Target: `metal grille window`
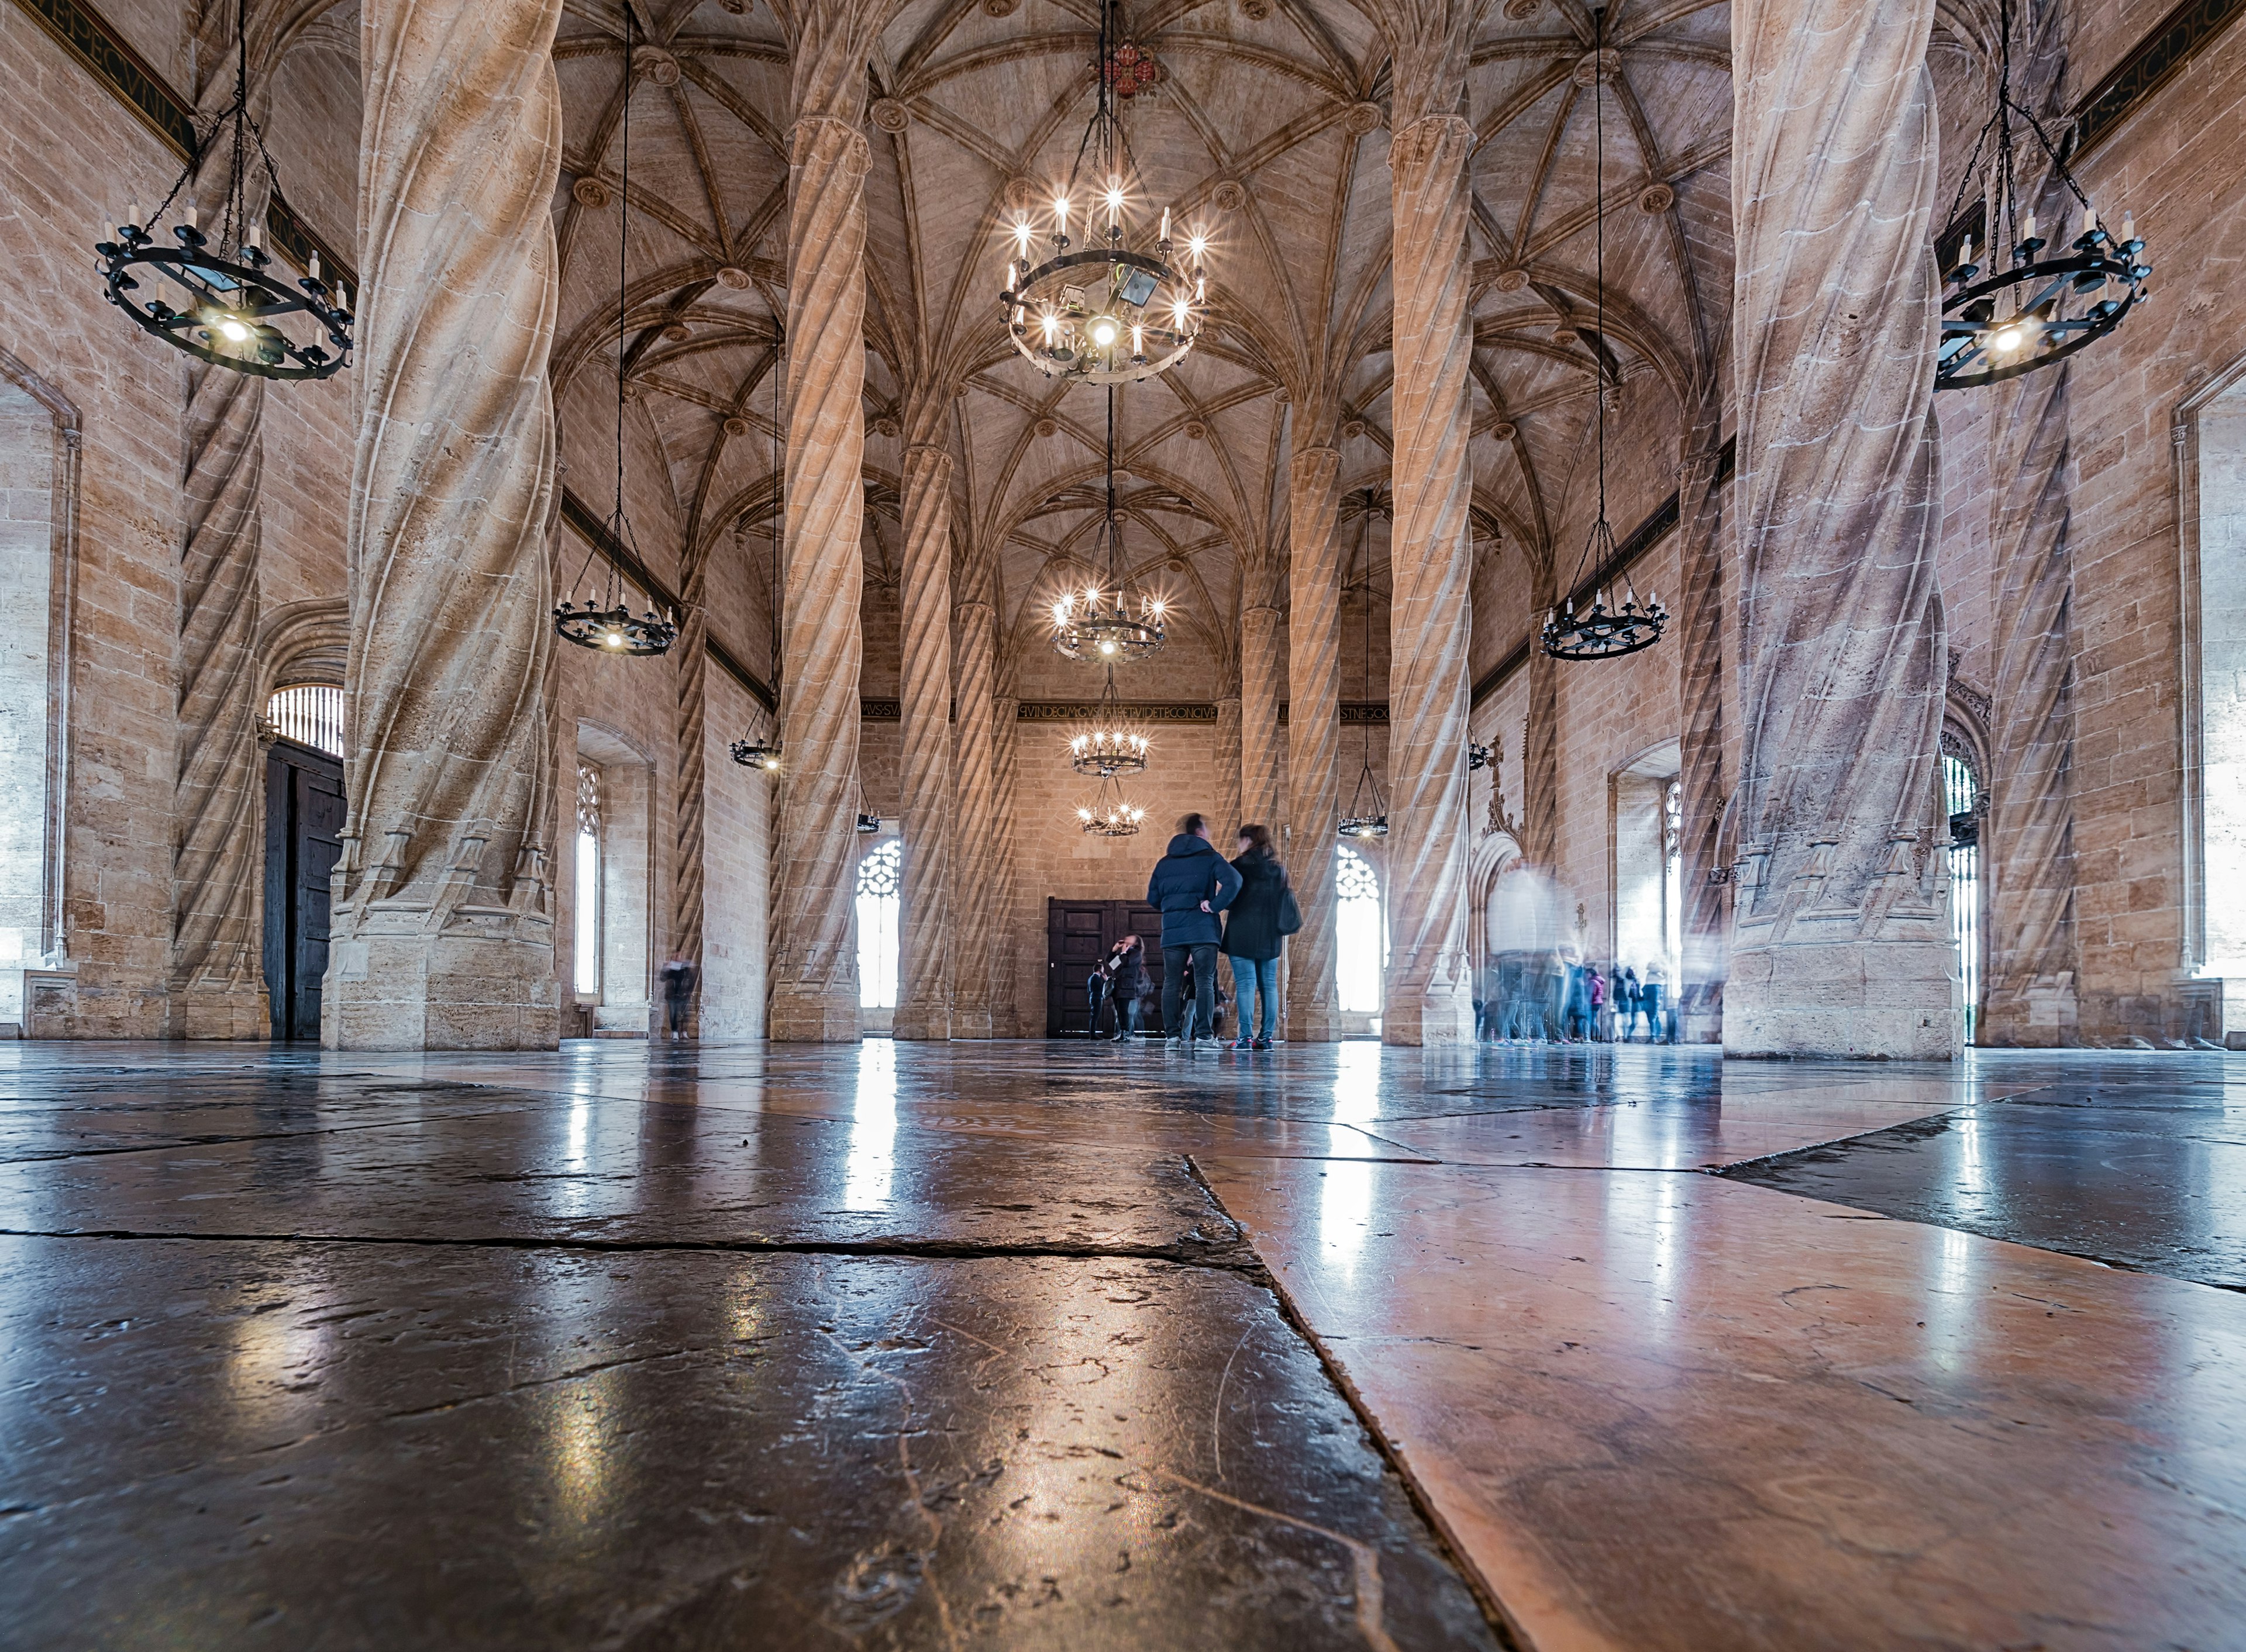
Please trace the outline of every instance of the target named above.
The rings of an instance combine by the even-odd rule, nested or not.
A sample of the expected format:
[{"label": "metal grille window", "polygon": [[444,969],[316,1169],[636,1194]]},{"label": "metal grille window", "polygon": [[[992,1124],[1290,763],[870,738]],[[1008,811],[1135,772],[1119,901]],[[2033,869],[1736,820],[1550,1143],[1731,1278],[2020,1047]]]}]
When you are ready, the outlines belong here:
[{"label": "metal grille window", "polygon": [[278,737],[338,758],[344,757],[344,690],[337,687],[315,683],[282,687],[269,697],[266,715],[269,727]]},{"label": "metal grille window", "polygon": [[1970,759],[1945,748],[1941,761],[1951,844],[1949,853],[1953,935],[1958,949],[1964,1014],[1964,1039],[1970,1046],[1975,1040],[1980,983],[1981,908],[1978,884],[1980,791],[1978,780]]},{"label": "metal grille window", "polygon": [[1343,846],[1337,849],[1336,938],[1337,1003],[1343,1011],[1378,1015],[1383,1007],[1383,977],[1388,949],[1378,875],[1371,862],[1355,850]]},{"label": "metal grille window", "polygon": [[598,996],[602,987],[601,942],[601,772],[595,766],[581,764],[577,770],[574,970],[575,989],[581,995]]},{"label": "metal grille window", "polygon": [[893,837],[872,847],[860,860],[856,885],[856,905],[861,1009],[895,1009],[898,995],[899,939],[902,840]]}]

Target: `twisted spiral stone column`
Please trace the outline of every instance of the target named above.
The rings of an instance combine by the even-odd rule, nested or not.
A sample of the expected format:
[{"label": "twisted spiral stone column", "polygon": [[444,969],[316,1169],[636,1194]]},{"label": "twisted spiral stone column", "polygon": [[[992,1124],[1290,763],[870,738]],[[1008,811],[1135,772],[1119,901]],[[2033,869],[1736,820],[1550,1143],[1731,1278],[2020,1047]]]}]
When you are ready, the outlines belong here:
[{"label": "twisted spiral stone column", "polygon": [[699,984],[704,931],[706,766],[704,751],[707,677],[706,558],[691,547],[682,586],[678,636],[671,649],[677,697],[675,813],[671,951],[694,963],[698,984],[686,1030],[698,1037]]},{"label": "twisted spiral stone column", "polygon": [[1986,1044],[2051,1045],[2073,1043],[2079,1024],[2074,939],[2071,568],[2066,474],[2069,459],[2069,364],[2061,364],[2002,386],[1994,411],[1998,492],[1991,526],[1997,577],[1992,746],[1983,856],[1988,883],[1990,912],[1986,1010],[1978,1040]]},{"label": "twisted spiral stone column", "polygon": [[902,583],[902,703],[903,874],[900,966],[901,992],[895,1019],[895,1037],[909,1039],[943,1039],[950,1037],[951,983],[949,970],[951,720],[950,486],[954,460],[941,445],[915,442],[905,452]]},{"label": "twisted spiral stone column", "polygon": [[[1241,820],[1261,822],[1274,830],[1276,854],[1280,811],[1283,732],[1279,720],[1283,686],[1280,611],[1268,588],[1260,594],[1267,599],[1244,608],[1242,615],[1240,738],[1241,741]],[[1267,585],[1269,574],[1252,574],[1259,585]]]},{"label": "twisted spiral stone column", "polygon": [[1934,0],[1739,0],[1734,8],[1734,135],[1742,681],[1739,880],[1725,1010],[1725,1047],[1734,1053],[1953,1057],[1960,1037],[1944,869],[1939,851],[1936,757],[1946,654],[1936,571],[1936,443],[1931,409],[1936,287],[1929,237],[1937,132],[1925,58]]},{"label": "twisted spiral stone column", "polygon": [[1018,765],[1018,697],[1001,693],[992,701],[993,833],[991,848],[991,892],[997,920],[990,928],[990,1036],[996,1039],[1022,1037],[1022,1020],[1017,998],[1019,940],[1024,929],[1018,921],[1022,894],[1018,856],[1015,853]]},{"label": "twisted spiral stone column", "polygon": [[[994,730],[995,615],[989,602],[972,599],[956,605],[955,744],[958,830],[955,874],[962,891],[988,890],[995,865]],[[952,953],[952,1037],[985,1040],[993,1036],[990,990],[991,939],[986,924],[962,923]]]},{"label": "twisted spiral stone column", "polygon": [[1682,739],[1682,935],[1680,1034],[1686,1043],[1719,1040],[1728,933],[1728,887],[1709,875],[1721,870],[1721,837],[1726,795],[1723,772],[1724,703],[1727,689],[1722,649],[1722,513],[1714,484],[1721,439],[1720,397],[1711,384],[1686,436],[1678,486],[1682,588],[1678,602],[1679,668],[1684,724]]},{"label": "twisted spiral stone column", "polygon": [[779,863],[769,1037],[777,1041],[847,1042],[859,1037],[858,980],[854,932],[860,714],[863,414],[867,140],[854,123],[820,114],[800,119],[793,131],[787,335],[794,343],[788,386],[782,734],[786,779],[779,819]]},{"label": "twisted spiral stone column", "polygon": [[556,1044],[557,1010],[542,823],[548,790],[544,681],[553,641],[546,536],[555,472],[554,429],[546,377],[558,287],[550,207],[562,130],[550,49],[562,0],[368,0],[362,26],[364,102],[359,219],[369,267],[363,273],[357,378],[361,408],[352,492],[350,799],[323,1001],[323,1042],[336,1048],[535,1048]]},{"label": "twisted spiral stone column", "polygon": [[1467,764],[1470,572],[1469,500],[1468,158],[1474,140],[1470,124],[1453,113],[1427,113],[1397,133],[1392,146],[1394,318],[1394,522],[1392,535],[1391,820],[1387,850],[1392,949],[1383,1005],[1383,1039],[1389,1044],[1446,1045],[1472,1040],[1471,989],[1466,948],[1466,889],[1469,848]]},{"label": "twisted spiral stone column", "polygon": [[[262,775],[257,732],[258,566],[262,546],[262,421],[267,380],[192,361],[184,411],[182,492],[185,520],[180,565],[171,1016],[172,1036],[193,1038],[263,1038],[271,1030],[259,922],[263,842],[256,826]],[[218,222],[231,180],[224,152],[208,158],[191,188],[207,224]],[[221,40],[198,43],[217,63],[201,99],[201,119],[214,119],[229,105],[234,89],[231,55]],[[255,166],[244,180],[244,213],[253,223],[264,218],[270,180]]]},{"label": "twisted spiral stone column", "polygon": [[1338,1036],[1335,960],[1335,832],[1339,812],[1339,636],[1338,452],[1330,445],[1297,451],[1290,462],[1288,813],[1293,828],[1286,862],[1303,924],[1288,944],[1288,1037],[1294,1042],[1331,1042]]},{"label": "twisted spiral stone column", "polygon": [[[1216,702],[1216,789],[1214,801],[1215,815],[1210,823],[1213,839],[1224,843],[1242,822],[1242,700],[1237,690],[1221,691]],[[1169,823],[1158,821],[1157,826],[1167,826]]]},{"label": "twisted spiral stone column", "polygon": [[[1558,858],[1558,676],[1561,663],[1544,651],[1540,633],[1531,637],[1523,731],[1521,839],[1524,860],[1548,868],[1555,865]],[[1528,547],[1532,581],[1531,628],[1541,628],[1544,615],[1558,600],[1554,558],[1549,546]]]}]

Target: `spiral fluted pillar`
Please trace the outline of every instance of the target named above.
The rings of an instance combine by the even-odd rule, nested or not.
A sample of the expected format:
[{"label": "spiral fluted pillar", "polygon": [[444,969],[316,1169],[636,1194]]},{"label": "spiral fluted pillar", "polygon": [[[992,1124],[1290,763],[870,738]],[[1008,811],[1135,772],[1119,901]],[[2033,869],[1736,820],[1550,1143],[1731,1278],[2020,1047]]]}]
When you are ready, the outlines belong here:
[{"label": "spiral fluted pillar", "polygon": [[1925,58],[1935,0],[1735,0],[1733,161],[1742,705],[1739,865],[1723,1034],[1733,1053],[1951,1057],[1960,1040],[1936,765],[1945,672],[1944,629],[1936,580],[1936,442],[1931,407],[1937,282],[1928,232],[1936,180],[1936,121]]},{"label": "spiral fluted pillar", "polygon": [[1722,513],[1714,486],[1721,441],[1720,397],[1711,384],[1685,435],[1678,482],[1680,588],[1677,624],[1684,731],[1681,741],[1681,941],[1680,1037],[1686,1042],[1714,1042],[1720,1039],[1723,985],[1727,966],[1729,905],[1721,846],[1723,812],[1728,793],[1724,777],[1724,704],[1729,688],[1723,659],[1722,568],[1726,547],[1720,533]]},{"label": "spiral fluted pillar", "polygon": [[1390,773],[1392,780],[1387,863],[1392,948],[1382,1009],[1385,1042],[1445,1046],[1470,1041],[1474,1033],[1465,909],[1469,848],[1467,771],[1471,497],[1467,225],[1473,127],[1437,98],[1436,108],[1398,131],[1392,142],[1394,418]]},{"label": "spiral fluted pillar", "polygon": [[1211,804],[1215,812],[1209,821],[1212,837],[1221,844],[1229,845],[1238,826],[1243,823],[1242,762],[1243,743],[1242,697],[1235,687],[1221,691],[1216,701],[1215,788]]},{"label": "spiral fluted pillar", "polygon": [[[258,566],[262,544],[262,421],[268,381],[225,368],[190,362],[184,408],[180,626],[177,647],[178,712],[170,1031],[188,1038],[264,1038],[272,1030],[262,966],[258,903],[263,866],[256,802],[263,782],[257,731]],[[221,115],[234,94],[233,55],[222,38],[199,42],[214,67],[198,115],[205,122]],[[219,221],[231,179],[227,152],[208,157],[190,188],[208,224]],[[264,217],[269,180],[254,166],[243,180],[243,214],[254,223]]]},{"label": "spiral fluted pillar", "polygon": [[1022,1036],[1022,1019],[1018,1001],[1019,952],[1017,941],[1024,932],[1019,911],[1023,891],[1014,840],[1018,803],[1019,701],[1014,695],[1000,693],[992,700],[993,825],[990,887],[996,920],[990,926],[990,1037],[1009,1038]]},{"label": "spiral fluted pillar", "polygon": [[563,136],[551,47],[562,0],[366,0],[360,31],[364,93],[360,167],[362,275],[355,378],[361,400],[351,516],[350,798],[323,1003],[323,1041],[337,1048],[535,1048],[556,1044],[557,1007],[543,827],[548,799],[544,681],[553,643],[546,538],[555,476],[554,427],[546,375],[559,289],[551,211]]},{"label": "spiral fluted pillar", "polygon": [[1288,817],[1292,829],[1285,860],[1303,926],[1288,942],[1288,1037],[1294,1042],[1331,1042],[1338,1036],[1335,960],[1335,830],[1339,816],[1339,545],[1337,527],[1338,453],[1331,446],[1308,446],[1293,454],[1290,475],[1290,548]]},{"label": "spiral fluted pillar", "polygon": [[[955,790],[958,812],[954,875],[956,887],[964,892],[989,889],[996,864],[995,756],[993,751],[996,617],[988,602],[971,600],[960,602],[955,610]],[[993,1037],[990,961],[993,942],[988,924],[966,922],[960,925],[952,950],[952,1035],[955,1038],[985,1039]]]},{"label": "spiral fluted pillar", "polygon": [[788,387],[781,736],[785,763],[768,1036],[776,1041],[845,1042],[859,1038],[859,997],[854,928],[859,772],[863,417],[867,141],[848,106],[853,83],[846,80],[822,101],[799,104],[791,154],[787,337],[793,341]]},{"label": "spiral fluted pillar", "polygon": [[901,712],[903,847],[899,996],[894,1036],[907,1039],[945,1039],[950,1036],[951,987],[949,957],[952,738],[950,711],[952,681],[949,514],[953,459],[938,442],[922,439],[905,453],[902,513]]},{"label": "spiral fluted pillar", "polygon": [[1241,783],[1240,822],[1257,821],[1272,828],[1276,849],[1282,796],[1283,732],[1278,718],[1284,690],[1281,614],[1276,603],[1276,573],[1250,567],[1251,595],[1262,598],[1243,607],[1241,620]]}]

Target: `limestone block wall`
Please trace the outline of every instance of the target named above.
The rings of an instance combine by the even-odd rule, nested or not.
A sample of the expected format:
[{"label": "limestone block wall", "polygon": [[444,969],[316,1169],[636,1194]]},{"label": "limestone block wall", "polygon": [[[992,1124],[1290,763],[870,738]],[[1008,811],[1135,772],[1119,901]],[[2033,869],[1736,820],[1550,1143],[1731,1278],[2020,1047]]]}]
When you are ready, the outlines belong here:
[{"label": "limestone block wall", "polygon": [[[2246,256],[2246,176],[2236,164],[2236,109],[2246,91],[2246,33],[2230,28],[2077,166],[2078,178],[2106,212],[2134,211],[2155,269],[2152,301],[2109,340],[2076,357],[2072,366],[2071,527],[2076,643],[2074,819],[2081,1033],[2087,1037],[2177,1036],[2188,1025],[2189,919],[2197,894],[2186,879],[2184,788],[2177,747],[2185,709],[2175,417],[2198,384],[2246,357],[2246,309],[2238,304],[2236,273]],[[2153,21],[2157,7],[2135,5],[2086,11],[2070,49],[2070,95],[2093,86]]]}]

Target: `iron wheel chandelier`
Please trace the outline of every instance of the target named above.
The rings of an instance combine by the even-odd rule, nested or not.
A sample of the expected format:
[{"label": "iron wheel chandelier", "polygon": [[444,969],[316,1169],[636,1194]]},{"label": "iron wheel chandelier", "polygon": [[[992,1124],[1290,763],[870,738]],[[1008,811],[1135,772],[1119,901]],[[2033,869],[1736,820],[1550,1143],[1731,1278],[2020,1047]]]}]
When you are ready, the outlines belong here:
[{"label": "iron wheel chandelier", "polygon": [[1122,838],[1138,834],[1146,813],[1144,809],[1127,802],[1113,776],[1101,778],[1092,800],[1076,810],[1083,833],[1109,838]]},{"label": "iron wheel chandelier", "polygon": [[[96,243],[106,296],[144,330],[202,361],[255,377],[289,381],[326,379],[348,365],[353,340],[348,289],[323,282],[316,251],[293,290],[276,271],[249,208],[248,185],[252,146],[276,197],[280,193],[277,172],[248,105],[246,3],[238,6],[236,84],[234,99],[198,143],[171,190],[144,222],[137,201],[129,202],[114,239]],[[217,147],[222,130],[232,126],[228,194],[212,233],[201,228],[197,208],[189,204],[172,230],[178,249],[158,247],[154,228]],[[167,297],[137,299],[141,276],[160,278],[182,295],[177,304]]]},{"label": "iron wheel chandelier", "polygon": [[[553,610],[556,631],[563,639],[596,651],[638,656],[665,655],[678,636],[676,613],[660,617],[650,608],[637,617],[631,613],[618,557],[607,556],[608,575],[599,595],[588,595],[580,606],[565,598]],[[615,438],[615,493],[613,510],[606,526],[609,545],[637,557],[637,547],[624,507],[624,421],[629,297],[625,268],[629,245],[630,101],[634,86],[633,23],[627,9],[623,60],[618,269],[618,321]],[[582,585],[601,547],[590,546],[577,582]]]},{"label": "iron wheel chandelier", "polygon": [[1144,772],[1148,764],[1150,737],[1126,721],[1114,684],[1113,666],[1109,667],[1095,714],[1094,727],[1075,733],[1069,741],[1071,765],[1077,773],[1102,778]]},{"label": "iron wheel chandelier", "polygon": [[1610,405],[1607,335],[1604,329],[1603,209],[1603,154],[1604,8],[1595,10],[1595,63],[1602,67],[1593,77],[1595,128],[1595,231],[1596,302],[1595,376],[1598,511],[1582,552],[1576,575],[1578,589],[1587,574],[1596,581],[1611,569],[1621,583],[1620,602],[1610,607],[1607,588],[1595,585],[1591,607],[1578,615],[1572,593],[1557,610],[1548,610],[1541,641],[1546,655],[1557,659],[1588,660],[1621,657],[1652,646],[1660,640],[1670,616],[1654,595],[1640,598],[1619,555],[1607,510],[1605,429]]},{"label": "iron wheel chandelier", "polygon": [[[1102,0],[1095,73],[1098,99],[1066,182],[1052,200],[1051,255],[1032,267],[1033,227],[1026,209],[1018,214],[999,303],[1009,336],[1021,354],[1049,377],[1106,384],[1141,380],[1163,372],[1188,355],[1199,336],[1208,310],[1205,234],[1188,231],[1186,264],[1175,261],[1170,208],[1163,211],[1151,251],[1133,248],[1126,217],[1126,180],[1135,170],[1113,99],[1151,94],[1164,75],[1150,51],[1122,38],[1119,0]],[[1087,165],[1105,187],[1079,198]],[[1072,251],[1071,217],[1076,217],[1089,244]],[[1092,220],[1104,212],[1105,231],[1094,231]]]},{"label": "iron wheel chandelier", "polygon": [[1052,604],[1055,649],[1065,657],[1113,664],[1133,663],[1158,652],[1165,639],[1166,605],[1159,596],[1141,593],[1133,615],[1128,578],[1124,571],[1115,482],[1114,390],[1111,384],[1107,391],[1104,513],[1101,527],[1112,596],[1090,585],[1081,591],[1067,590]]},{"label": "iron wheel chandelier", "polygon": [[[2066,358],[2112,333],[2146,294],[2151,268],[2137,261],[2145,246],[2127,213],[2118,240],[2110,235],[2036,116],[2013,98],[2011,83],[2011,4],[2002,0],[1997,106],[1977,137],[1950,216],[1954,225],[1993,138],[1984,197],[1984,220],[1991,272],[1983,278],[1969,230],[1946,281],[1954,289],[1944,301],[1936,370],[1936,390],[1970,388],[2002,382]],[[2064,185],[2082,209],[2081,228],[2066,255],[2048,258],[2032,206],[2023,211],[2016,176],[2015,114],[2028,127],[2049,161],[2052,179]],[[2010,268],[2001,267],[1993,254],[2000,228],[2011,244]]]},{"label": "iron wheel chandelier", "polygon": [[[1370,723],[1360,724],[1362,763],[1348,812],[1338,823],[1337,829],[1340,836],[1360,840],[1385,839],[1389,830],[1388,805],[1370,761]],[[1357,554],[1363,603],[1361,638],[1361,697],[1370,697],[1370,637],[1373,590],[1370,568],[1365,555],[1365,523],[1369,520],[1369,511],[1359,518]]]}]

